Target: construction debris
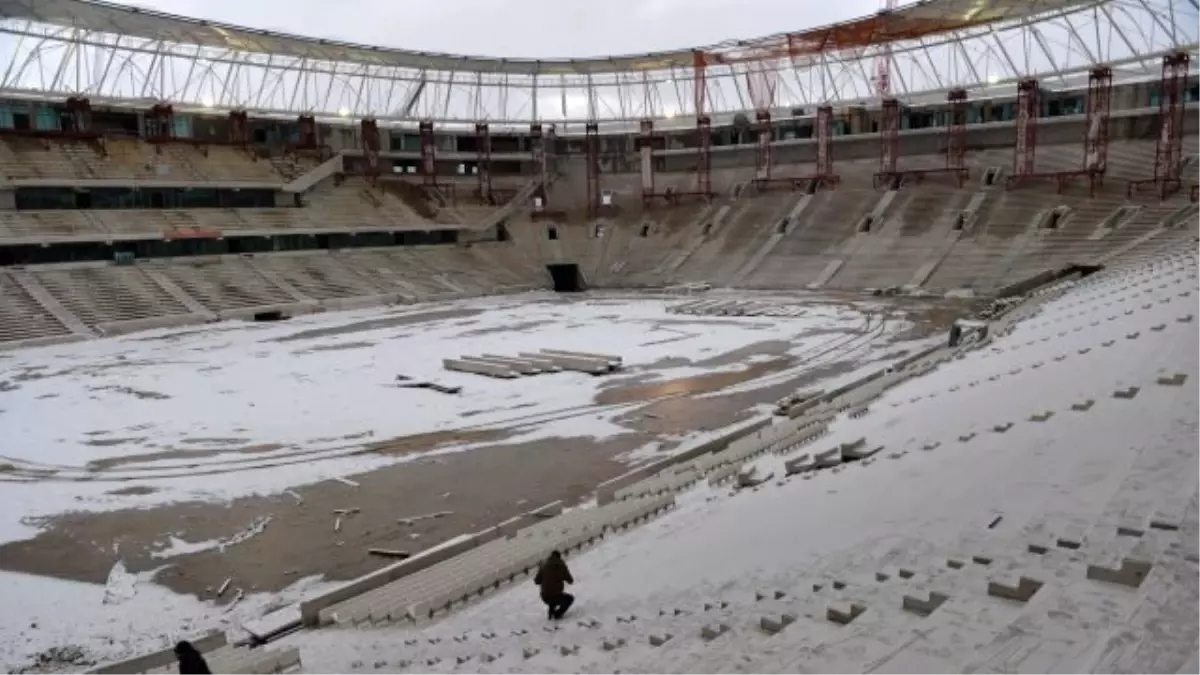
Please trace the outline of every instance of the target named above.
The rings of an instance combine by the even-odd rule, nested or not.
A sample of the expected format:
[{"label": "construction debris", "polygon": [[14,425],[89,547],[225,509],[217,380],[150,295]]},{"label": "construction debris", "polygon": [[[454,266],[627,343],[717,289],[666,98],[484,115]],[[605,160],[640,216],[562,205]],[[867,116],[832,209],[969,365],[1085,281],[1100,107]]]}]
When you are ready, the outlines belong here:
[{"label": "construction debris", "polygon": [[446,516],[453,515],[453,511],[438,511],[440,512],[429,513],[411,517],[398,519],[398,523],[403,525],[410,526],[417,522],[424,520],[441,518]]},{"label": "construction debris", "polygon": [[368,548],[368,554],[403,559],[411,557],[411,553],[405,551],[388,549],[372,548]]}]

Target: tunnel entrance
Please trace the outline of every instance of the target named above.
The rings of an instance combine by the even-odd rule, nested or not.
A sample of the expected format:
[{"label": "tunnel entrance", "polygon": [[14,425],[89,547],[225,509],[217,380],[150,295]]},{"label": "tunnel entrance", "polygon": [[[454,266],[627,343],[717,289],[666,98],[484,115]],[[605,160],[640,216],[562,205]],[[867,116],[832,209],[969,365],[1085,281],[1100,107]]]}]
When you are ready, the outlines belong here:
[{"label": "tunnel entrance", "polygon": [[576,292],[582,292],[584,289],[584,283],[577,264],[571,263],[564,263],[560,264],[551,264],[546,266],[552,278],[555,292],[565,293]]}]

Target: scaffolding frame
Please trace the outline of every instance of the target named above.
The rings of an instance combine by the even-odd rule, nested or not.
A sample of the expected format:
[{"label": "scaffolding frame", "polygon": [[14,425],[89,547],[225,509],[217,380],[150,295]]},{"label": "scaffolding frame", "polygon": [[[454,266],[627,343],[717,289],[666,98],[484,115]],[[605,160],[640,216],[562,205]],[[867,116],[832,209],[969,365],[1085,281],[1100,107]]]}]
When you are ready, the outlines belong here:
[{"label": "scaffolding frame", "polygon": [[1054,182],[1058,194],[1062,193],[1070,182],[1077,178],[1085,178],[1088,182],[1089,195],[1094,197],[1098,187],[1102,186],[1107,167],[1107,160],[1110,131],[1112,88],[1112,70],[1107,67],[1096,67],[1089,72],[1083,157],[1080,169],[1048,172],[1036,172],[1035,167],[1037,118],[1040,111],[1040,89],[1035,79],[1025,79],[1018,86],[1017,145],[1014,156],[1014,172],[1005,181],[1005,189],[1012,189],[1027,181],[1048,180]]},{"label": "scaffolding frame", "polygon": [[361,145],[365,160],[365,172],[369,182],[373,184],[377,183],[381,172],[380,161],[380,135],[377,121],[373,118],[364,118],[360,123]]},{"label": "scaffolding frame", "polygon": [[969,170],[965,162],[966,110],[967,92],[962,89],[954,89],[947,94],[947,100],[950,104],[945,133],[945,166],[940,168],[902,169],[898,167],[899,158],[900,104],[895,98],[884,99],[881,107],[880,132],[880,169],[873,177],[873,185],[877,188],[884,186],[895,188],[910,180],[917,183],[923,182],[927,176],[943,175],[952,177],[960,189],[969,177]]},{"label": "scaffolding frame", "polygon": [[[707,77],[708,55],[700,50],[692,50],[692,65],[695,120],[697,139],[696,165],[694,170],[695,184],[692,190],[679,190],[669,187],[661,192],[654,189],[653,171],[653,150],[651,145],[650,180],[643,183],[642,202],[644,208],[652,205],[655,199],[661,198],[668,204],[674,206],[680,204],[685,197],[698,197],[707,202],[715,197],[712,187],[711,172],[711,146],[712,124],[711,117],[705,112],[708,98]],[[647,130],[646,124],[650,124],[647,141],[652,139],[653,124],[651,120],[643,120],[640,127],[644,135]]]},{"label": "scaffolding frame", "polygon": [[600,174],[599,151],[599,131],[597,122],[587,122],[585,126],[585,149],[587,210],[589,217],[595,217],[600,209]]},{"label": "scaffolding frame", "polygon": [[249,123],[249,117],[247,112],[243,110],[229,111],[228,117],[227,136],[227,140],[230,145],[245,147],[249,145],[250,138]]},{"label": "scaffolding frame", "polygon": [[475,123],[476,154],[477,196],[481,203],[488,205],[495,205],[495,196],[493,192],[491,167],[492,157],[492,143],[489,125],[485,122]]},{"label": "scaffolding frame", "polygon": [[420,169],[423,185],[436,188],[438,186],[436,160],[436,144],[434,132],[434,123],[430,120],[421,120],[418,125],[420,149]]},{"label": "scaffolding frame", "polygon": [[1127,196],[1132,197],[1148,186],[1155,186],[1160,200],[1164,200],[1182,188],[1181,165],[1185,109],[1184,98],[1191,55],[1186,52],[1178,52],[1163,56],[1159,93],[1159,111],[1158,116],[1159,130],[1156,148],[1154,177],[1130,181],[1127,188]]}]

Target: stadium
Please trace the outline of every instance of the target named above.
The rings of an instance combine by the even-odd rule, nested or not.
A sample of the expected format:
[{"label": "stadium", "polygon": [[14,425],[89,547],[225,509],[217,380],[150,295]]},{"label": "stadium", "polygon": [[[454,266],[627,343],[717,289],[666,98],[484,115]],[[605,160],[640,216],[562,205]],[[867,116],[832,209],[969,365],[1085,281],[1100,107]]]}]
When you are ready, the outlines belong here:
[{"label": "stadium", "polygon": [[[528,58],[424,52],[299,35],[92,0],[0,0],[0,598],[0,664],[7,672],[176,672],[175,643],[190,640],[215,672],[1197,672],[1200,643],[1200,420],[1197,243],[1200,12],[1193,0],[886,0],[878,12],[785,33],[670,50],[589,58]],[[561,620],[548,620],[533,578],[552,550],[565,556],[579,600]]]}]

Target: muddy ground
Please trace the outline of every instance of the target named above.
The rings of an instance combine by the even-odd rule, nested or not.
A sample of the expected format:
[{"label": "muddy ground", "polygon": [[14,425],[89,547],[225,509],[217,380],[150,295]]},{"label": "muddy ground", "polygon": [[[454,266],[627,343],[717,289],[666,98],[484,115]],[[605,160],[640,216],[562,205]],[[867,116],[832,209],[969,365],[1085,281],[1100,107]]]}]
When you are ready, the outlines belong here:
[{"label": "muddy ground", "polygon": [[[395,455],[420,453],[464,441],[491,443],[478,449],[427,457],[350,477],[357,487],[333,480],[296,488],[278,496],[241,498],[229,503],[190,502],[145,509],[60,514],[37,523],[43,531],[32,539],[0,545],[0,569],[103,584],[118,557],[134,572],[158,569],[156,580],[175,591],[209,599],[226,578],[247,592],[280,590],[303,576],[322,574],[329,580],[347,580],[393,562],[367,553],[368,548],[398,549],[414,553],[458,535],[484,528],[556,499],[572,503],[589,497],[596,484],[629,470],[620,456],[657,440],[661,453],[679,445],[669,437],[724,427],[749,417],[752,408],[856,367],[851,361],[825,363],[805,369],[798,358],[786,355],[787,343],[762,342],[696,362],[654,364],[659,368],[680,365],[715,367],[756,358],[746,369],[668,381],[646,381],[646,372],[634,372],[616,379],[597,396],[596,404],[647,402],[615,420],[630,432],[604,441],[587,438],[556,438],[527,443],[501,443],[511,430],[497,429],[473,435],[428,435],[374,441],[368,450]],[[263,531],[232,546],[171,557],[155,557],[173,536],[191,542],[232,538],[270,517]],[[908,340],[942,332],[964,308],[927,303],[914,328],[901,337]],[[797,374],[782,383],[745,392],[694,398],[792,368]],[[112,490],[114,494],[144,494],[154,487],[134,484]],[[443,511],[452,515],[405,524],[403,518]],[[337,509],[360,509],[335,530]],[[891,356],[903,355],[899,344]]]}]

